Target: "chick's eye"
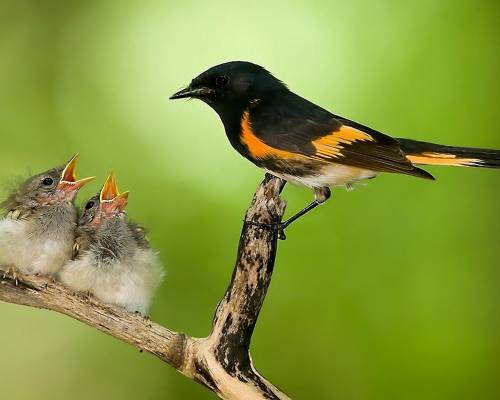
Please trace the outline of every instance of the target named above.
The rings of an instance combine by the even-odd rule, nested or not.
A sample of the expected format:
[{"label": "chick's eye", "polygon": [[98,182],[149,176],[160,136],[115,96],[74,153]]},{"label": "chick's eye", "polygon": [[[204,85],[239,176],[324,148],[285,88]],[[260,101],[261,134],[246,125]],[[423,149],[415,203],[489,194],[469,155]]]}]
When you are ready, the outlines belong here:
[{"label": "chick's eye", "polygon": [[229,78],[226,76],[218,76],[215,78],[215,82],[216,86],[221,87],[222,87],[226,86],[229,82]]},{"label": "chick's eye", "polygon": [[54,180],[52,178],[48,177],[47,177],[42,180],[42,184],[46,186],[51,186],[53,184]]},{"label": "chick's eye", "polygon": [[96,204],[92,201],[90,201],[85,205],[85,209],[88,210],[92,208],[94,208],[92,207]]}]

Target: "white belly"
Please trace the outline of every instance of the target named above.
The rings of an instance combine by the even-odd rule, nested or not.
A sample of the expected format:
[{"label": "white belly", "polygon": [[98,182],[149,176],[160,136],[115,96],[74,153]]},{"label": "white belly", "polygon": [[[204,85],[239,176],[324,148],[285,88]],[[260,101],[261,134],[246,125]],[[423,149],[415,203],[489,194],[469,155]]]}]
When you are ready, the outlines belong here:
[{"label": "white belly", "polygon": [[124,262],[117,260],[110,263],[101,264],[97,263],[91,252],[87,251],[82,254],[76,260],[67,262],[58,274],[58,279],[72,290],[90,293],[103,302],[120,306],[132,312],[138,311],[144,314],[148,311],[154,294],[164,276],[164,272],[157,255],[151,249],[137,249],[132,258]]},{"label": "white belly", "polygon": [[14,220],[7,218],[0,220],[0,269],[5,269],[13,267],[23,274],[51,274],[57,271],[70,258],[72,249],[71,241],[44,237],[32,237],[29,233],[29,222],[22,220]]},{"label": "white belly", "polygon": [[299,177],[287,174],[277,173],[268,170],[268,172],[285,180],[288,182],[301,186],[306,186],[312,188],[339,186],[349,185],[358,181],[375,177],[377,173],[373,171],[356,167],[339,164],[332,164],[323,168],[321,172],[317,175],[303,176]]}]

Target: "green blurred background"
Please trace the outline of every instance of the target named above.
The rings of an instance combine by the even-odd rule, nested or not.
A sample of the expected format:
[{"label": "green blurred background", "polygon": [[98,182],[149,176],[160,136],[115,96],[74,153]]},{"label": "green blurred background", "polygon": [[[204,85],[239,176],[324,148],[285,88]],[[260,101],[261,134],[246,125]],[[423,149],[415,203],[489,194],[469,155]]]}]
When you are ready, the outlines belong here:
[{"label": "green blurred background", "polygon": [[[243,214],[263,173],[231,150],[216,114],[201,102],[170,102],[167,97],[208,67],[231,59],[249,60],[266,66],[295,91],[328,109],[392,135],[452,144],[500,148],[498,108],[500,103],[500,3],[496,1],[279,1],[251,2],[87,1],[44,1],[0,0],[0,164],[1,198],[12,181],[66,161],[74,152],[81,152],[80,175],[97,175],[99,181],[82,193],[80,200],[94,193],[110,169],[117,171],[120,188],[131,190],[129,215],[149,227],[152,244],[160,253],[169,273],[152,310],[154,321],[198,337],[208,334],[213,311],[231,276]],[[498,399],[500,395],[500,269],[499,222],[500,170],[429,168],[439,180],[435,183],[404,176],[385,175],[350,193],[337,189],[331,202],[289,229],[287,241],[280,243],[274,277],[253,339],[252,354],[258,370],[296,399]],[[214,396],[157,359],[59,314],[1,303],[0,370],[2,399],[210,399]],[[309,190],[288,186],[284,193],[291,213],[312,199]]]}]

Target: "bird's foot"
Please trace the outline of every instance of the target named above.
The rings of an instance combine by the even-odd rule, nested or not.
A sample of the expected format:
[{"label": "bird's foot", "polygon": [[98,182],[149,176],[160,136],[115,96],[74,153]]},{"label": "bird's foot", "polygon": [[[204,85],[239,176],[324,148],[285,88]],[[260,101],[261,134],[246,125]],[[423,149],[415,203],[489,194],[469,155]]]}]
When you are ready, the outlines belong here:
[{"label": "bird's foot", "polygon": [[280,223],[279,226],[278,232],[279,236],[278,238],[281,240],[286,240],[285,229],[294,221],[289,219],[285,221]]},{"label": "bird's foot", "polygon": [[[56,279],[55,279],[54,275],[50,274],[51,273],[47,274],[39,273],[40,272],[36,273],[35,272],[34,276],[39,277],[43,277],[48,279],[50,283],[56,283]],[[46,285],[48,285],[47,283]]]},{"label": "bird's foot", "polygon": [[283,224],[280,224],[278,231],[278,239],[282,240],[286,240],[286,236],[284,231],[285,227],[284,228]]},{"label": "bird's foot", "polygon": [[10,278],[14,280],[15,281],[15,285],[18,286],[18,279],[19,275],[17,271],[13,266],[9,267],[3,273],[3,279]]},{"label": "bird's foot", "polygon": [[18,220],[20,218],[21,212],[20,210],[12,210],[7,213],[6,218],[13,220]]},{"label": "bird's foot", "polygon": [[278,234],[278,238],[281,240],[286,240],[286,236],[284,232],[284,229],[288,226],[287,221],[286,221],[282,223],[265,223],[245,220],[244,222],[247,224],[255,226],[264,229],[269,230],[274,232],[275,230]]},{"label": "bird's foot", "polygon": [[81,290],[83,291],[73,291],[72,294],[77,297],[81,298],[84,302],[90,303],[93,297],[91,292],[89,291]]}]

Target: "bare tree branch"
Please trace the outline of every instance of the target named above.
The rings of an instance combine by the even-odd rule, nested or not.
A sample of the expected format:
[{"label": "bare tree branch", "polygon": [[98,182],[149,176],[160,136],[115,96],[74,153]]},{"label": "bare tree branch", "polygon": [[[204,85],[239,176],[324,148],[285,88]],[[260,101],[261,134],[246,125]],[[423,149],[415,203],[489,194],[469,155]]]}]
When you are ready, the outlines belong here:
[{"label": "bare tree branch", "polygon": [[9,276],[2,278],[0,286],[0,301],[57,311],[87,324],[99,330],[157,356],[186,376],[204,385],[223,399],[287,399],[289,398],[257,372],[253,365],[249,352],[251,337],[271,280],[277,247],[278,230],[274,228],[280,222],[286,205],[279,195],[285,183],[277,178],[267,177],[257,189],[247,213],[240,240],[236,264],[230,284],[215,313],[211,334],[205,338],[195,338],[167,329],[139,315],[130,313],[123,309],[103,304],[95,299],[73,293],[62,285],[44,277],[30,276],[19,276],[16,280]]}]

